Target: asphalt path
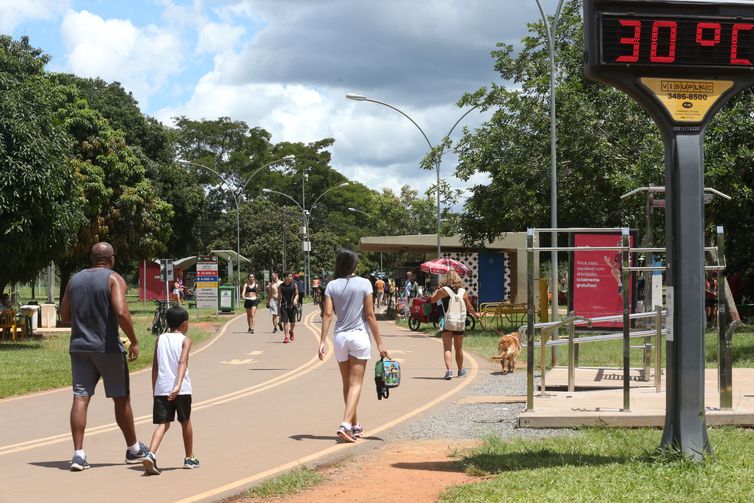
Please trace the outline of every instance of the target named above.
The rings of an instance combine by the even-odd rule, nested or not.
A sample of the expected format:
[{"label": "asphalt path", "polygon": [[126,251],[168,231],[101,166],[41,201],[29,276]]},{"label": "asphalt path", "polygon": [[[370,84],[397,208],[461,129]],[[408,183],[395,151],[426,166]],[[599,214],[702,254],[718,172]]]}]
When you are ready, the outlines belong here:
[{"label": "asphalt path", "polygon": [[[230,320],[216,337],[192,351],[189,365],[194,393],[192,416],[195,454],[202,464],[198,470],[182,469],[184,451],[178,422],[167,432],[158,453],[159,476],[146,476],[141,465],[125,465],[125,442],[114,420],[112,401],[106,398],[100,383],[90,404],[84,445],[91,468],[83,472],[69,472],[72,447],[69,426],[71,390],[66,388],[0,401],[0,501],[108,501],[214,501],[236,494],[270,476],[329,457],[346,456],[354,446],[383,446],[391,427],[403,423],[453,395],[477,377],[477,364],[468,354],[466,360],[470,372],[467,378],[444,381],[440,340],[406,331],[385,320],[378,323],[390,356],[402,363],[402,384],[385,400],[378,401],[373,382],[373,361],[369,363],[358,415],[367,435],[355,444],[343,444],[335,434],[342,416],[343,404],[341,382],[331,343],[325,361],[316,358],[320,326],[318,308],[307,305],[302,322],[297,325],[295,343],[283,344],[280,332],[273,334],[271,319],[266,309],[259,309],[255,334],[246,333],[245,314]],[[153,429],[151,418],[152,401],[149,369],[131,373],[132,405],[139,439],[148,445]]]}]

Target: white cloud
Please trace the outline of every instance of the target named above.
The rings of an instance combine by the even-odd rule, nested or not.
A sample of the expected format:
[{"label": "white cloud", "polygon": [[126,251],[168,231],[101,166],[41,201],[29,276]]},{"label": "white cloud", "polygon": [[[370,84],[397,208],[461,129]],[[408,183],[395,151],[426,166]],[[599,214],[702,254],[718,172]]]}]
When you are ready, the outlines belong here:
[{"label": "white cloud", "polygon": [[69,11],[63,19],[61,31],[66,49],[68,70],[80,76],[95,78],[99,77],[107,81],[117,81],[134,94],[135,98],[146,108],[149,98],[162,89],[171,76],[179,72],[183,63],[184,49],[178,35],[152,24],[142,28],[134,26],[129,20],[111,19],[105,20],[99,16],[86,11],[77,12]]},{"label": "white cloud", "polygon": [[233,50],[240,39],[245,35],[246,31],[242,26],[235,26],[230,24],[220,23],[208,23],[200,28],[197,45],[197,52],[202,53],[220,53]]},{"label": "white cloud", "polygon": [[68,9],[70,0],[0,0],[0,32],[5,33],[11,33],[19,26],[28,21],[49,20],[53,20],[59,16]]}]

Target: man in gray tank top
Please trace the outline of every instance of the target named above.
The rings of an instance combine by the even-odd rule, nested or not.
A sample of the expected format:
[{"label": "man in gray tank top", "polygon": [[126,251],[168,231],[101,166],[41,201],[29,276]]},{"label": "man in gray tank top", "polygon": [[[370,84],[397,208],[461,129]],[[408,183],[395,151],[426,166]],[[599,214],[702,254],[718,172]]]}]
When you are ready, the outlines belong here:
[{"label": "man in gray tank top", "polygon": [[111,270],[115,262],[115,252],[109,243],[101,242],[93,245],[90,256],[92,267],[75,274],[68,283],[61,305],[61,320],[71,323],[70,353],[72,370],[73,402],[70,414],[71,431],[74,445],[74,452],[70,471],[82,471],[89,468],[83,444],[89,402],[101,377],[104,381],[105,395],[114,400],[116,420],[125,438],[127,447],[125,459],[126,463],[140,463],[148,451],[147,447],[137,440],[130,400],[129,373],[124,348],[119,338],[118,327],[122,329],[130,341],[127,361],[134,361],[140,353],[125,295],[127,287],[123,277]]}]

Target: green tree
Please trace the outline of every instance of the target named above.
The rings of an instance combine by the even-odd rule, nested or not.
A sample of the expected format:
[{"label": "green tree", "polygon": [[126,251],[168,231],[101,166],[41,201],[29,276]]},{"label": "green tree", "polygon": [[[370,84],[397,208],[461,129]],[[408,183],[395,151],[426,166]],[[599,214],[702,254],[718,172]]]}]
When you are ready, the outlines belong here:
[{"label": "green tree", "polygon": [[[625,94],[604,84],[588,80],[583,71],[583,32],[579,0],[570,0],[564,6],[556,40],[558,75],[556,82],[558,143],[558,226],[609,227],[627,225],[642,230],[644,222],[644,200],[639,197],[620,201],[620,195],[639,186],[664,185],[664,150],[659,131],[646,113]],[[475,131],[466,133],[455,149],[461,155],[457,175],[465,180],[475,173],[487,174],[490,182],[473,188],[460,221],[467,242],[479,243],[510,231],[550,226],[550,189],[549,80],[548,52],[543,23],[530,24],[530,35],[523,39],[521,51],[502,43],[494,53],[495,68],[506,85],[495,83],[462,97],[458,106],[478,105],[493,112],[492,117]],[[707,209],[707,222],[728,228],[727,254],[731,271],[752,267],[754,200],[752,193],[752,124],[750,113],[754,100],[749,89],[726,106],[708,128],[705,152],[706,184],[734,196],[732,201],[716,200]],[[656,239],[662,243],[664,217],[658,213]]]},{"label": "green tree", "polygon": [[171,205],[159,198],[151,181],[145,177],[145,171],[136,154],[127,144],[122,133],[113,129],[108,122],[96,111],[90,108],[87,101],[79,97],[77,90],[74,86],[67,86],[66,101],[59,114],[62,123],[69,134],[74,140],[71,163],[78,176],[86,203],[84,207],[86,223],[78,229],[76,243],[66,256],[58,261],[61,273],[61,296],[71,273],[89,263],[89,250],[96,241],[108,241],[113,245],[118,255],[118,267],[123,268],[132,260],[150,258],[164,250],[171,233],[170,223],[173,213]]},{"label": "green tree", "polygon": [[62,89],[48,78],[43,69],[49,58],[38,49],[31,47],[26,36],[18,42],[7,36],[0,36],[0,167],[0,254],[3,264],[0,268],[0,292],[5,284],[30,280],[51,261],[61,258],[75,241],[75,231],[83,221],[83,200],[74,169],[69,163],[70,139],[56,113],[62,99]]}]

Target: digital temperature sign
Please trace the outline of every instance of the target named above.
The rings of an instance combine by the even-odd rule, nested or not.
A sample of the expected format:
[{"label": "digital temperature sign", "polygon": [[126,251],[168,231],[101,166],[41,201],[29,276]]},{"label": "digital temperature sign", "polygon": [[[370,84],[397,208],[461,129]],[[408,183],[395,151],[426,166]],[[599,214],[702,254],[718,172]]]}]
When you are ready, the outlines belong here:
[{"label": "digital temperature sign", "polygon": [[646,67],[723,68],[736,71],[743,70],[754,71],[754,19],[674,15],[643,15],[612,13],[601,13],[600,18],[600,64],[605,65],[639,66]]}]

